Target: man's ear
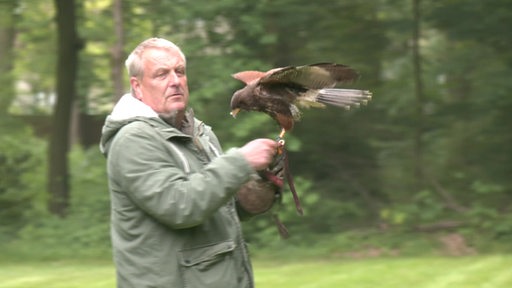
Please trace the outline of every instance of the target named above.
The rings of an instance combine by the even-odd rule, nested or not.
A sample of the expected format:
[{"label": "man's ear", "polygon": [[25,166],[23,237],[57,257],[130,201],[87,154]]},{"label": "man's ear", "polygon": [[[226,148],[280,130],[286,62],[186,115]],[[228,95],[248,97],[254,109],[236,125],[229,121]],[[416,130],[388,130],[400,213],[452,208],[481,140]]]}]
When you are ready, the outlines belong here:
[{"label": "man's ear", "polygon": [[137,99],[142,100],[141,84],[140,83],[138,78],[133,76],[131,77],[130,78],[130,84],[132,88],[133,94]]}]

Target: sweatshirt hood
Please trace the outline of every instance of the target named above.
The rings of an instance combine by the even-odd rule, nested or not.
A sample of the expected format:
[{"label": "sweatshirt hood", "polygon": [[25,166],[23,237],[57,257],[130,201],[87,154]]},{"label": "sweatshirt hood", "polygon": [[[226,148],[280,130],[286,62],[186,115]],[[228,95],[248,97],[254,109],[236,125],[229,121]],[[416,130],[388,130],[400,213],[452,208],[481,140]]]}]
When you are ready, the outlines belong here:
[{"label": "sweatshirt hood", "polygon": [[146,120],[149,118],[159,118],[158,114],[147,105],[134,97],[130,94],[124,94],[114,107],[110,115],[108,115],[102,128],[102,133],[100,143],[100,151],[105,155],[108,153],[109,143],[119,130],[124,126],[134,121],[141,120]]}]

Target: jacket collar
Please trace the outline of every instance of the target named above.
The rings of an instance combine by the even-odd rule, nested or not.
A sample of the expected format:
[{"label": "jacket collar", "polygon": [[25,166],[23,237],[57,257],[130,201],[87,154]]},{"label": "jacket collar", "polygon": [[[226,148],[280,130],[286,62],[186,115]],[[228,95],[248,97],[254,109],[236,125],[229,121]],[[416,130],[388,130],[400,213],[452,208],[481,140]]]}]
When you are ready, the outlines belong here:
[{"label": "jacket collar", "polygon": [[158,114],[147,105],[130,94],[125,94],[120,99],[113,109],[109,117],[113,121],[131,122],[134,121],[145,121],[161,132],[166,139],[169,139],[174,137],[187,138],[191,138],[195,134],[202,133],[202,129],[203,125],[201,121],[197,121],[191,108],[186,111],[185,121],[183,131],[180,130],[160,118]]}]

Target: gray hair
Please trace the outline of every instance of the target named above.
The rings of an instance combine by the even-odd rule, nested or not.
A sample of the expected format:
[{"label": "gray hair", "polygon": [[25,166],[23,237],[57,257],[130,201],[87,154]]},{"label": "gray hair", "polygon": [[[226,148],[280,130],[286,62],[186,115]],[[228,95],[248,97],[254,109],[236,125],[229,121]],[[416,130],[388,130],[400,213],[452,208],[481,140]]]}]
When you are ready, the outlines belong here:
[{"label": "gray hair", "polygon": [[125,63],[128,73],[130,77],[135,77],[139,79],[143,78],[142,55],[146,49],[155,48],[160,48],[174,50],[178,51],[185,62],[186,60],[185,55],[177,45],[170,41],[162,38],[150,38],[140,43],[130,54],[126,60]]}]

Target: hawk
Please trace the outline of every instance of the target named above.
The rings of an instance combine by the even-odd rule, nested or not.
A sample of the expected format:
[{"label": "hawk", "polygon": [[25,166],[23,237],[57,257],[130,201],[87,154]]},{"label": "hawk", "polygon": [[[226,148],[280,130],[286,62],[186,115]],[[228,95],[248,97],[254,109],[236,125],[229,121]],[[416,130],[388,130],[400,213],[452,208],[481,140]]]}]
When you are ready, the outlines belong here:
[{"label": "hawk", "polygon": [[231,114],[234,118],[240,110],[264,112],[273,118],[281,127],[280,139],[284,137],[285,133],[293,128],[294,122],[300,120],[301,114],[299,108],[320,107],[331,105],[349,109],[354,106],[358,107],[361,103],[365,104],[372,98],[372,93],[364,90],[333,88],[340,83],[348,83],[354,81],[360,76],[355,70],[343,64],[329,63],[319,63],[303,66],[291,66],[273,69],[266,72],[254,71],[242,71],[231,76],[245,83],[245,87],[235,92],[231,99]]}]

